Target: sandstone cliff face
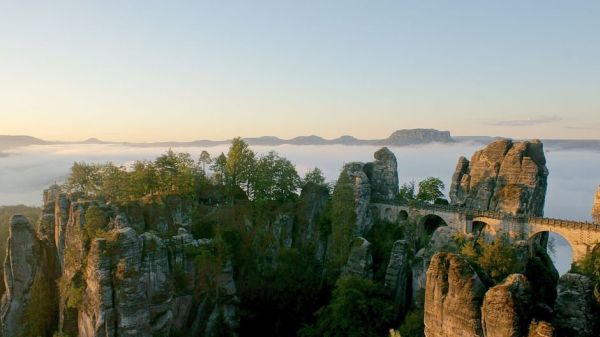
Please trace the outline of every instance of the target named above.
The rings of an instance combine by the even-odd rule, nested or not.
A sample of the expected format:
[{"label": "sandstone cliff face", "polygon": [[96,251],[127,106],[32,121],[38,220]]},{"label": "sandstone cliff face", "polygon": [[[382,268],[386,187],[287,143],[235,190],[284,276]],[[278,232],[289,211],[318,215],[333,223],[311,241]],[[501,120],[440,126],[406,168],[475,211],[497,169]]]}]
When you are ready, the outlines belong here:
[{"label": "sandstone cliff face", "polygon": [[4,263],[4,280],[6,290],[2,298],[0,313],[0,319],[2,336],[19,336],[23,333],[22,329],[21,318],[26,306],[30,300],[29,290],[39,267],[37,263],[37,253],[39,249],[39,243],[35,236],[34,230],[26,217],[18,215],[16,215],[11,218],[9,226],[9,237],[6,257]]},{"label": "sandstone cliff face", "polygon": [[489,289],[485,295],[482,310],[482,321],[484,336],[489,337],[520,337],[526,335],[530,319],[530,315],[529,311],[531,303],[531,295],[529,283],[524,275],[520,274],[513,274],[506,278],[503,283]]},{"label": "sandstone cliff face", "polygon": [[486,291],[486,287],[466,260],[459,256],[451,253],[439,253],[433,256],[427,274],[427,285],[425,291],[425,313],[424,320],[426,337],[479,337],[483,336],[481,320],[481,305]]},{"label": "sandstone cliff face", "polygon": [[358,236],[364,236],[370,230],[373,223],[373,215],[370,209],[372,198],[378,201],[389,201],[394,199],[398,192],[399,188],[397,165],[397,161],[394,154],[388,148],[382,148],[375,153],[375,161],[370,163],[354,162],[345,165],[340,176],[345,175],[349,178],[354,193],[354,197],[356,218],[356,225],[353,233]]},{"label": "sandstone cliff face", "polygon": [[408,292],[409,270],[410,265],[409,256],[409,248],[407,240],[398,240],[393,245],[389,261],[386,272],[384,285],[392,292],[396,313],[401,314],[405,312],[409,305],[408,300],[409,296]]},{"label": "sandstone cliff face", "polygon": [[351,248],[347,263],[342,269],[342,276],[350,276],[366,278],[373,278],[373,260],[371,250],[371,244],[365,239],[361,237],[355,238]]},{"label": "sandstone cliff face", "polygon": [[592,210],[592,217],[594,222],[596,223],[600,223],[600,185],[597,190],[595,195],[594,202]]},{"label": "sandstone cliff face", "polygon": [[374,153],[375,161],[371,164],[367,164],[366,171],[371,183],[371,190],[373,199],[378,200],[394,200],[399,190],[399,183],[397,163],[396,156],[387,148],[385,147]]},{"label": "sandstone cliff face", "polygon": [[[173,334],[210,335],[217,324],[226,324],[232,332],[237,330],[237,310],[239,302],[231,263],[225,263],[215,282],[217,296],[194,296],[195,261],[190,254],[203,245],[211,245],[211,240],[195,240],[186,229],[191,223],[191,203],[183,198],[169,197],[129,203],[122,208],[96,201],[78,200],[78,196],[67,196],[52,188],[44,193],[44,205],[37,233],[23,216],[14,216],[11,222],[8,254],[5,264],[5,276],[7,291],[3,297],[0,315],[3,337],[20,337],[24,308],[30,300],[30,288],[36,273],[41,272],[61,289],[57,305],[59,314],[56,329],[72,336],[88,337],[155,336],[169,336]],[[90,238],[86,215],[91,206],[100,209],[111,219],[103,233]],[[283,225],[282,237],[291,235]],[[177,229],[177,235],[168,234]],[[282,245],[289,245],[284,239]]]},{"label": "sandstone cliff face", "polygon": [[462,156],[459,160],[451,182],[450,196],[452,204],[463,205],[470,208],[499,211],[515,214],[523,214],[539,216],[543,215],[548,172],[542,144],[539,140],[516,142],[509,140],[500,140],[492,143],[475,153],[470,162]]},{"label": "sandstone cliff face", "polygon": [[554,306],[555,318],[553,323],[560,336],[584,337],[593,336],[594,325],[596,322],[596,318],[593,313],[594,302],[593,289],[593,282],[587,277],[582,275],[567,273],[560,278],[557,291],[557,297]]}]

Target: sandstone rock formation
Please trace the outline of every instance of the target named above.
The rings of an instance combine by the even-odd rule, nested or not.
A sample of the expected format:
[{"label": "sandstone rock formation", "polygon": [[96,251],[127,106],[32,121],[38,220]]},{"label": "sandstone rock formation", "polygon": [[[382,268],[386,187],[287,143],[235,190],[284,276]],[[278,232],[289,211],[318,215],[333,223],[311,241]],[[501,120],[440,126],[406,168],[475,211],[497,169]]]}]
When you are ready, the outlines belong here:
[{"label": "sandstone rock formation", "polygon": [[352,276],[372,279],[373,275],[373,259],[371,251],[371,244],[365,239],[361,237],[356,237],[353,242],[346,265],[342,269],[342,276]]},{"label": "sandstone rock formation", "polygon": [[376,200],[394,200],[399,190],[399,182],[396,156],[387,148],[385,147],[374,153],[375,160],[372,164],[370,163],[365,166],[366,171],[371,183],[372,198]]},{"label": "sandstone rock formation", "polygon": [[459,159],[451,184],[450,195],[452,204],[461,205],[475,209],[499,211],[515,214],[524,214],[538,216],[543,215],[548,172],[542,144],[539,140],[516,142],[505,139],[493,142],[475,153],[470,161],[463,157]]},{"label": "sandstone rock formation", "polygon": [[532,321],[529,327],[529,332],[528,337],[555,337],[555,330],[552,324],[546,321]]},{"label": "sandstone rock formation", "polygon": [[345,165],[340,176],[338,183],[348,180],[353,189],[356,218],[356,225],[353,232],[357,236],[364,236],[370,230],[374,220],[373,215],[370,209],[372,198],[378,201],[389,201],[394,199],[397,194],[399,189],[397,165],[397,161],[394,154],[388,148],[382,148],[375,153],[375,161],[370,163],[352,162]]},{"label": "sandstone rock formation", "polygon": [[513,274],[506,278],[503,283],[493,287],[488,290],[485,296],[482,308],[482,321],[484,336],[489,337],[520,337],[526,335],[530,319],[530,315],[529,311],[531,303],[531,295],[529,283],[524,275],[520,274]]},{"label": "sandstone rock formation", "polygon": [[592,211],[592,217],[594,222],[596,223],[600,223],[600,186],[599,186],[596,192],[593,206]]},{"label": "sandstone rock formation", "polygon": [[589,337],[593,336],[593,330],[597,317],[595,317],[592,310],[594,306],[593,283],[588,277],[582,275],[567,273],[560,278],[557,290],[557,297],[554,306],[555,316],[554,325],[559,335],[578,337]]},{"label": "sandstone rock formation", "polygon": [[426,337],[479,337],[483,336],[481,321],[481,305],[486,291],[486,287],[468,262],[461,257],[451,253],[437,253],[432,259],[427,274],[427,284],[425,292],[425,311],[424,315],[425,333]]},{"label": "sandstone rock formation", "polygon": [[0,312],[1,336],[19,336],[23,334],[21,318],[26,306],[30,300],[30,295],[29,291],[39,267],[37,264],[37,258],[36,253],[39,248],[39,244],[32,227],[27,218],[21,215],[15,215],[10,219],[9,228],[9,237],[7,247],[7,252],[4,263],[4,280],[6,290],[2,298]]},{"label": "sandstone rock formation", "polygon": [[397,314],[403,314],[409,305],[408,300],[409,296],[408,292],[410,263],[409,258],[409,248],[407,240],[398,240],[393,245],[385,277],[385,287],[391,290]]}]

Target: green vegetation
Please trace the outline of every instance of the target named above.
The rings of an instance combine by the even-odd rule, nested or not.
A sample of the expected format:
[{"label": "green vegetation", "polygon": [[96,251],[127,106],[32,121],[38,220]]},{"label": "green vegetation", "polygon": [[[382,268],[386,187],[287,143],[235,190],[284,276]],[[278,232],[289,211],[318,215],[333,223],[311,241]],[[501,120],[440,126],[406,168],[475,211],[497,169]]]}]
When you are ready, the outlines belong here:
[{"label": "green vegetation", "polygon": [[460,253],[476,267],[484,271],[497,283],[501,282],[506,277],[511,274],[519,272],[522,266],[520,266],[516,248],[510,244],[508,237],[501,235],[496,236],[495,240],[490,243],[486,242],[484,238],[479,238],[473,241],[467,241],[464,237],[459,235],[455,239],[460,248]]},{"label": "green vegetation", "polygon": [[447,203],[444,198],[443,190],[445,189],[445,185],[439,178],[433,177],[428,177],[418,183],[418,192],[416,187],[416,183],[413,181],[405,183],[400,187],[397,199],[404,201],[408,201],[415,200],[432,203]]},{"label": "green vegetation", "polygon": [[86,220],[85,228],[86,238],[88,241],[94,238],[99,236],[103,236],[107,225],[108,225],[109,219],[105,212],[97,206],[90,206],[85,213],[85,222]]},{"label": "green vegetation", "polygon": [[331,301],[327,306],[318,311],[316,323],[305,327],[298,333],[302,337],[367,337],[384,336],[393,322],[393,306],[386,291],[379,285],[369,280],[358,278],[351,277],[347,278],[340,278],[337,282]]},{"label": "green vegetation", "polygon": [[594,283],[594,296],[597,304],[600,306],[600,245],[596,245],[593,249],[590,249],[584,258],[580,261],[572,266],[572,272],[581,274],[590,277]]},{"label": "green vegetation", "polygon": [[353,232],[356,221],[355,205],[353,188],[349,176],[342,173],[333,191],[331,203],[330,217],[331,221],[331,228],[324,231],[331,233],[330,238],[329,256],[328,267],[329,279],[335,278],[339,272],[341,267],[346,263],[350,249],[350,245],[354,236]]},{"label": "green vegetation", "polygon": [[22,318],[23,330],[22,337],[39,336],[50,336],[56,327],[55,317],[57,313],[56,300],[56,286],[45,276],[43,272],[37,272],[30,289],[30,300],[25,307]]}]

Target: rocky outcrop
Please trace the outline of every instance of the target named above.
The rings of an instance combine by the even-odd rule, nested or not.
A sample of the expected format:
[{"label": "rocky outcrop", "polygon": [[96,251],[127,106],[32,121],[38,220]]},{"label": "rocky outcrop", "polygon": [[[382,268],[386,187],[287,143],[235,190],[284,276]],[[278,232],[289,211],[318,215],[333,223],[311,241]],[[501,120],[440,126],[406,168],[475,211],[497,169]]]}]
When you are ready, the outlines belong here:
[{"label": "rocky outcrop", "polygon": [[398,240],[393,245],[389,261],[386,272],[384,285],[392,292],[392,297],[394,301],[396,312],[400,315],[405,312],[409,304],[408,302],[409,296],[409,273],[410,267],[408,242],[405,240]]},{"label": "rocky outcrop", "polygon": [[[364,170],[364,163],[354,162],[345,165],[341,175],[347,175],[348,179],[353,191],[354,199],[354,205],[356,216],[356,224],[353,231],[356,236],[365,235],[370,229],[374,220],[370,209],[371,195],[371,184],[369,179]],[[341,178],[340,181],[344,181]]]},{"label": "rocky outcrop", "polygon": [[39,250],[39,243],[35,235],[33,228],[26,217],[19,215],[15,215],[10,219],[9,228],[9,237],[7,247],[7,252],[4,263],[4,279],[6,291],[2,297],[0,312],[1,335],[6,337],[15,336],[21,336],[23,333],[22,317],[25,309],[30,300],[30,287],[39,268],[37,254]]},{"label": "rocky outcrop", "polygon": [[394,200],[399,190],[399,182],[396,156],[386,147],[385,147],[374,153],[375,161],[366,165],[365,169],[371,183],[371,194],[373,199],[387,201]]},{"label": "rocky outcrop", "polygon": [[600,223],[600,186],[599,186],[596,192],[593,205],[592,212],[592,218],[595,223]]},{"label": "rocky outcrop", "polygon": [[546,321],[532,321],[529,327],[529,332],[528,337],[555,337],[555,330],[552,324]]},{"label": "rocky outcrop", "polygon": [[365,239],[361,237],[356,237],[354,239],[346,265],[342,268],[342,276],[352,276],[372,279],[373,275],[373,260],[371,250],[371,244]]},{"label": "rocky outcrop", "polygon": [[458,231],[452,227],[447,226],[443,226],[436,229],[432,235],[427,245],[416,253],[411,262],[411,274],[412,278],[411,283],[412,293],[412,297],[416,298],[425,290],[427,277],[427,273],[431,259],[436,253],[443,252],[458,252],[458,247],[453,238]]},{"label": "rocky outcrop", "polygon": [[404,130],[398,130],[393,133],[386,139],[379,142],[379,144],[384,145],[400,146],[431,143],[435,142],[444,143],[450,143],[455,141],[451,136],[449,131],[441,131],[433,129],[406,129]]},{"label": "rocky outcrop", "polygon": [[429,337],[479,337],[483,336],[481,320],[481,305],[486,291],[486,287],[468,262],[458,255],[451,253],[437,253],[432,259],[427,274],[427,280],[425,292],[425,310],[424,315],[425,335]]},{"label": "rocky outcrop", "polygon": [[515,214],[542,216],[545,199],[548,172],[542,144],[539,140],[516,142],[506,139],[493,142],[475,153],[470,161],[463,157],[459,159],[451,184],[450,195],[452,204],[464,206],[477,209],[498,211]]},{"label": "rocky outcrop", "polygon": [[529,283],[524,275],[520,274],[513,274],[506,278],[503,283],[493,287],[488,290],[485,296],[482,308],[482,323],[484,336],[489,337],[520,337],[526,335],[530,319],[530,315],[529,311],[531,303],[531,295]]},{"label": "rocky outcrop", "polygon": [[555,317],[553,322],[558,334],[562,336],[583,337],[593,336],[594,327],[597,317],[594,316],[593,311],[594,304],[593,283],[588,277],[582,275],[567,273],[559,279],[557,291],[557,297],[554,305]]}]

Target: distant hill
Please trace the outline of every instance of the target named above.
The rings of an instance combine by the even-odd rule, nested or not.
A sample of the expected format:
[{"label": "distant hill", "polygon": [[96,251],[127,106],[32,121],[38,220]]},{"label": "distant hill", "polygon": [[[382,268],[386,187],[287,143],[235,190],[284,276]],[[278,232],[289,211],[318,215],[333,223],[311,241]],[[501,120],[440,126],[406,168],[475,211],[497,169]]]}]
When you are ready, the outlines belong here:
[{"label": "distant hill", "polygon": [[[243,138],[247,143],[254,146],[307,145],[315,146],[320,145],[344,145],[349,146],[366,145],[389,146],[393,147],[437,143],[465,143],[486,144],[505,137],[477,136],[452,136],[449,131],[442,131],[434,129],[402,129],[394,132],[388,137],[384,139],[359,139],[350,135],[346,135],[332,139],[326,139],[317,135],[301,136],[289,139],[283,139],[275,136],[247,137]],[[130,142],[115,142],[105,141],[95,138],[90,138],[83,141],[68,142],[48,141],[28,136],[14,136],[0,135],[0,157],[4,155],[1,151],[20,146],[64,144],[114,144],[139,147],[208,147],[229,144],[232,140],[198,140],[186,142],[177,142],[173,141],[140,143]],[[546,150],[585,150],[600,151],[600,140],[565,140],[548,139],[543,140]]]}]

